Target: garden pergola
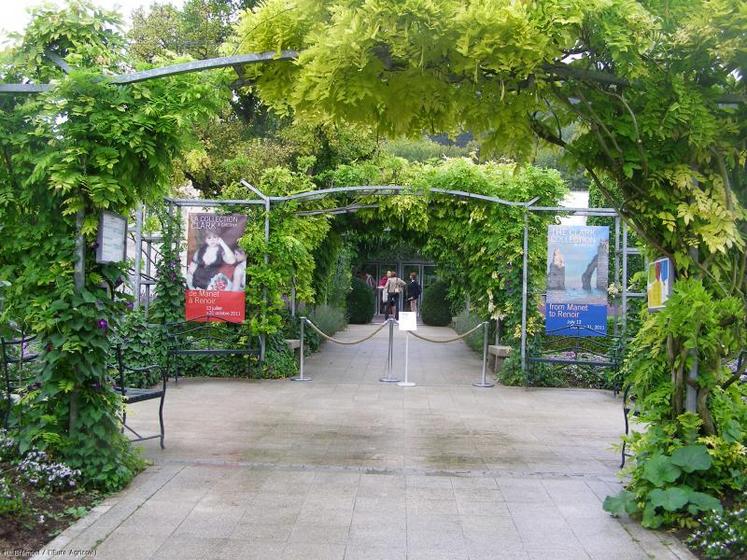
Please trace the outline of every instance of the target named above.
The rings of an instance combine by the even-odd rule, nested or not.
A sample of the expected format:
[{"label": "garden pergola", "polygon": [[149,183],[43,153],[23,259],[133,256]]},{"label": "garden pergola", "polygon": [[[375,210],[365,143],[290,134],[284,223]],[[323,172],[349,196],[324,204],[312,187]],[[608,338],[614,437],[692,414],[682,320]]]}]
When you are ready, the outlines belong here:
[{"label": "garden pergola", "polygon": [[[621,303],[622,333],[626,331],[626,318],[630,299],[645,297],[643,293],[629,291],[628,285],[628,256],[640,254],[640,250],[629,246],[628,228],[614,208],[589,208],[545,207],[535,206],[536,197],[527,201],[510,201],[496,197],[456,190],[432,188],[426,192],[466,200],[479,201],[523,209],[524,219],[522,275],[521,359],[522,369],[527,369],[527,314],[530,295],[528,291],[529,268],[528,264],[529,244],[528,212],[545,212],[593,217],[614,218],[614,240],[615,254],[613,275],[616,284],[621,285]],[[258,206],[264,207],[264,225],[265,243],[270,241],[270,215],[273,205],[283,204],[292,201],[308,201],[341,194],[355,194],[371,196],[422,196],[427,194],[402,185],[369,185],[337,187],[304,192],[285,196],[268,196],[252,185],[242,179],[242,184],[256,194],[258,198],[239,200],[166,198],[170,211],[191,207],[195,208]],[[301,215],[336,214],[355,212],[363,208],[370,208],[379,206],[375,205],[356,205],[298,212]],[[140,213],[136,222],[135,240],[137,258],[142,254],[143,240],[141,225],[143,221]],[[136,295],[140,293],[141,273],[139,265],[135,262],[134,287]],[[616,336],[618,325],[615,321],[614,327]]]},{"label": "garden pergola", "polygon": [[[461,191],[430,189],[434,193],[524,208],[523,271],[522,290],[521,353],[522,368],[526,369],[528,282],[528,212],[565,212],[577,215],[607,217],[615,220],[615,251],[614,275],[616,283],[622,283],[622,328],[624,333],[629,297],[643,297],[643,293],[630,293],[627,288],[628,255],[639,254],[637,249],[628,247],[628,227],[614,208],[589,208],[535,207],[536,198],[525,202],[507,201],[499,198]],[[279,62],[295,60],[299,55],[298,51],[285,50],[278,52],[255,53],[193,61],[113,76],[109,78],[111,83],[124,85],[181,74],[231,67],[235,70],[237,77],[236,85],[247,84],[243,69],[244,65],[268,62]],[[268,197],[252,186],[244,182],[259,198],[246,200],[166,199],[167,204],[177,208],[186,206],[199,207],[264,205],[265,209],[265,240],[269,240],[269,213],[272,205],[293,200],[308,200],[340,193],[353,193],[383,196],[414,194],[407,186],[353,186],[305,192],[283,197]],[[604,72],[581,70],[556,64],[547,64],[542,68],[555,80],[580,76],[591,81],[629,85],[628,81]],[[54,85],[29,83],[11,84],[0,84],[0,94],[33,94],[49,91]],[[139,212],[136,230],[135,290],[139,295],[141,274],[140,261],[142,250],[142,216]],[[76,285],[83,286],[84,280],[85,244],[80,234],[77,239],[78,263],[76,270]],[[65,73],[70,72],[70,66],[56,54],[46,51],[45,55]],[[313,212],[339,213],[355,211],[355,208],[339,208]],[[729,96],[723,99],[722,103],[741,103],[745,100],[738,96]],[[82,223],[83,215],[78,215],[78,222]]]}]

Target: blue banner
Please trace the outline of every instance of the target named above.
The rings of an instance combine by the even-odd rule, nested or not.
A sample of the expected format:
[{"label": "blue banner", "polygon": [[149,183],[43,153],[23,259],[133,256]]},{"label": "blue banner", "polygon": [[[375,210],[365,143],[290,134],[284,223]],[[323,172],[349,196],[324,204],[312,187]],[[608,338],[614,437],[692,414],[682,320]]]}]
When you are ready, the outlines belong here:
[{"label": "blue banner", "polygon": [[607,299],[609,256],[609,228],[605,226],[566,226],[550,225],[548,229],[547,292],[545,311],[546,334],[551,335],[576,336],[606,336],[607,328]]}]

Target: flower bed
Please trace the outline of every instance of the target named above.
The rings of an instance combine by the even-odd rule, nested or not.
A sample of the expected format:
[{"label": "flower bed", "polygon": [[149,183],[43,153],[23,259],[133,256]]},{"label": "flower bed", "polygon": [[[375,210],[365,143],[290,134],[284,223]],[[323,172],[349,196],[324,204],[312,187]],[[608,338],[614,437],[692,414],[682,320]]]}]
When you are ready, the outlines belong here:
[{"label": "flower bed", "polygon": [[80,473],[64,464],[56,462],[43,451],[33,450],[21,455],[14,441],[4,431],[0,430],[0,555],[11,555],[16,558],[28,558],[76,520],[86,514],[102,495],[79,486]]}]

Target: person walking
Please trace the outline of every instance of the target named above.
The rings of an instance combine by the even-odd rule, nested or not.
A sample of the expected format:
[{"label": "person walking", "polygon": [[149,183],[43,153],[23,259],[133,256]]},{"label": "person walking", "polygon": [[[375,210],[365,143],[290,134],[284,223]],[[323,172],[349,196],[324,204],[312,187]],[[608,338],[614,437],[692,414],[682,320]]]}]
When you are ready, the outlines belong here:
[{"label": "person walking", "polygon": [[377,300],[379,303],[379,312],[383,314],[386,313],[386,308],[388,304],[388,296],[385,288],[388,279],[392,271],[387,271],[380,279],[377,288],[378,295]]},{"label": "person walking", "polygon": [[417,273],[413,271],[410,275],[409,283],[407,285],[407,301],[409,304],[409,310],[412,312],[417,312],[418,301],[422,291],[421,287],[417,280]]},{"label": "person walking", "polygon": [[399,301],[400,295],[407,286],[407,285],[404,281],[397,277],[396,272],[390,271],[390,275],[383,290],[387,293],[388,298],[385,316],[385,320],[389,318],[390,313],[394,315],[395,320],[398,320],[399,316]]}]

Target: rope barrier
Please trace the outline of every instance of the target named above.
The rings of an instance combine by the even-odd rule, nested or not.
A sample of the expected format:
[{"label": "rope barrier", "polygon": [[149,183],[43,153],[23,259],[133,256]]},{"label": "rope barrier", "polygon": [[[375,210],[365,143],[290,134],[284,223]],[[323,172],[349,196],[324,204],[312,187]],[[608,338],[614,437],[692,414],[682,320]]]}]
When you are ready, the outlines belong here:
[{"label": "rope barrier", "polygon": [[485,322],[479,324],[472,329],[459,336],[453,338],[445,339],[434,339],[423,336],[414,331],[410,331],[410,334],[415,337],[422,340],[435,343],[447,343],[454,342],[458,340],[462,339],[468,336],[483,326]]},{"label": "rope barrier", "polygon": [[332,342],[343,345],[353,345],[361,343],[366,341],[370,339],[381,331],[387,324],[387,322],[381,323],[383,324],[369,335],[359,340],[353,341],[343,341],[329,336],[322,331],[308,319],[305,321],[319,334],[326,339]]}]

